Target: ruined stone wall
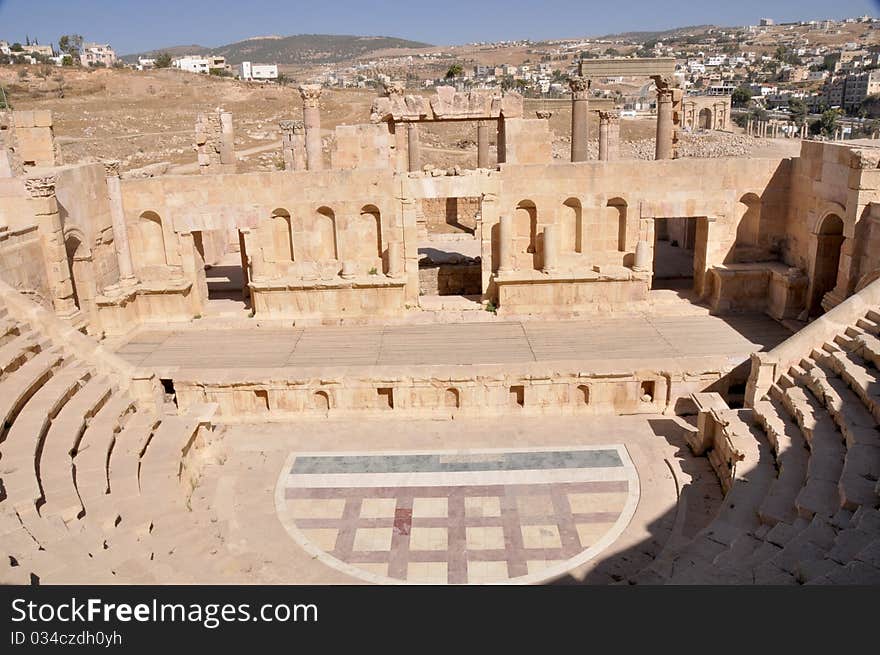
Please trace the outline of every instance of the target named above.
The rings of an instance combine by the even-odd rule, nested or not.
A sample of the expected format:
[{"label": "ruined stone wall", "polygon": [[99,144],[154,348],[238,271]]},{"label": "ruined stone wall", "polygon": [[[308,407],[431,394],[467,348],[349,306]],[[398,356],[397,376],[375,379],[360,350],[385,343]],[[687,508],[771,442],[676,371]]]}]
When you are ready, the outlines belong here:
[{"label": "ruined stone wall", "polygon": [[17,159],[26,167],[49,167],[61,164],[61,158],[54,141],[52,112],[48,110],[31,110],[27,111],[15,110],[12,114],[13,135],[12,144]]},{"label": "ruined stone wall", "polygon": [[[23,228],[14,228],[0,227],[0,280],[29,297],[42,306],[51,310],[52,306],[49,283],[44,263],[41,240],[36,223]],[[0,198],[0,203],[6,199]]]},{"label": "ruined stone wall", "polygon": [[71,245],[81,241],[83,247],[78,256],[91,263],[96,294],[119,281],[119,269],[114,242],[114,236],[104,167],[101,163],[67,168],[58,173],[56,184],[56,194],[66,242]]},{"label": "ruined stone wall", "polygon": [[393,142],[392,136],[389,130],[389,123],[374,124],[346,125],[335,127],[335,145],[331,152],[331,167],[335,169],[392,169]]}]

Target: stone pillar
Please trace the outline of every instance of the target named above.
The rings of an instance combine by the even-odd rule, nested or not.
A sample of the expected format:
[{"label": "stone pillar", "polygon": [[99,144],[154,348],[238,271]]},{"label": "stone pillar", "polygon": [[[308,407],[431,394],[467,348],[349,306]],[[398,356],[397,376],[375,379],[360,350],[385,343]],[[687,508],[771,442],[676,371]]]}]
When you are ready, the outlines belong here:
[{"label": "stone pillar", "polygon": [[387,277],[392,278],[403,278],[404,264],[403,243],[399,241],[390,241],[388,244],[388,270]]},{"label": "stone pillar", "polygon": [[655,159],[671,159],[673,155],[673,89],[670,81],[658,77],[653,77],[657,88],[657,115]]},{"label": "stone pillar", "polygon": [[500,276],[508,274],[515,270],[513,254],[514,225],[512,215],[501,215],[499,223],[498,243],[499,261],[499,267],[497,273]]},{"label": "stone pillar", "polygon": [[588,157],[588,140],[589,136],[588,128],[589,92],[590,82],[582,77],[574,77],[569,80],[572,96],[571,143],[571,162],[587,161]]},{"label": "stone pillar", "polygon": [[62,223],[55,193],[56,178],[53,174],[25,179],[25,188],[30,196],[34,214],[38,222],[39,230],[43,237],[44,245],[43,251],[49,287],[52,295],[51,299],[55,313],[62,318],[71,318],[79,312],[75,302],[72,279],[65,246]]},{"label": "stone pillar", "polygon": [[638,271],[647,271],[651,269],[651,250],[650,245],[647,241],[641,240],[637,242],[635,253],[635,258],[633,268]]},{"label": "stone pillar", "polygon": [[321,122],[319,100],[324,88],[317,84],[307,84],[299,87],[300,94],[303,101],[304,130],[305,136],[306,165],[308,170],[323,170],[323,151],[321,133]]},{"label": "stone pillar", "polygon": [[394,170],[400,172],[408,170],[408,149],[406,128],[404,123],[395,123],[391,123],[394,140],[394,147],[395,151],[394,160]]},{"label": "stone pillar", "polygon": [[490,167],[489,158],[489,130],[490,126],[488,121],[479,121],[477,128],[477,168],[486,169]]},{"label": "stone pillar", "polygon": [[619,121],[619,113],[616,111],[599,111],[599,159],[607,161],[617,159],[618,153]]},{"label": "stone pillar", "polygon": [[234,132],[232,114],[224,111],[220,113],[220,163],[226,165],[236,165],[236,160],[234,145]]},{"label": "stone pillar", "polygon": [[559,259],[560,241],[559,226],[556,224],[545,225],[544,232],[543,255],[543,273],[550,274],[557,272]]},{"label": "stone pillar", "polygon": [[279,122],[279,127],[281,132],[282,142],[281,146],[282,152],[282,158],[285,170],[294,170],[295,165],[294,150],[294,122],[289,120]]},{"label": "stone pillar", "polygon": [[120,176],[120,162],[111,160],[104,162],[114,239],[115,248],[117,256],[119,273],[119,280],[121,284],[133,284],[135,280],[122,198]]},{"label": "stone pillar", "polygon": [[619,111],[610,111],[608,141],[608,159],[612,161],[620,159],[620,116]]},{"label": "stone pillar", "polygon": [[421,163],[418,124],[414,122],[408,122],[407,127],[408,153],[408,171],[414,171],[421,170]]}]

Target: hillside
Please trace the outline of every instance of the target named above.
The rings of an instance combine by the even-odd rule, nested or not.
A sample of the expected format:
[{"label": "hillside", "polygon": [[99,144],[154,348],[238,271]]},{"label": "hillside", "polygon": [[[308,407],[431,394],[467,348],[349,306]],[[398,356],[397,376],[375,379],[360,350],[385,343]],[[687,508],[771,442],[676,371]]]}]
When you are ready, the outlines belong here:
[{"label": "hillside", "polygon": [[207,54],[211,52],[210,48],[203,46],[194,44],[192,45],[183,45],[166,47],[139,53],[124,55],[120,58],[127,62],[132,63],[137,62],[138,57],[145,57],[149,58],[154,57],[163,52],[167,53],[172,56],[195,55]]},{"label": "hillside", "polygon": [[358,58],[379,50],[422,48],[431,46],[429,44],[392,37],[377,36],[303,34],[284,37],[258,37],[212,48],[206,48],[199,46],[177,46],[154,51],[150,53],[139,53],[125,56],[125,60],[134,61],[139,56],[147,56],[163,51],[173,55],[186,54],[212,54],[225,56],[228,63],[235,65],[245,61],[285,64],[308,64],[333,63]]},{"label": "hillside", "polygon": [[660,31],[635,31],[604,35],[597,37],[590,37],[599,40],[617,40],[641,43],[647,41],[662,40],[666,40],[694,34],[699,34],[704,33],[716,26],[711,25],[697,25],[693,26],[686,26]]}]

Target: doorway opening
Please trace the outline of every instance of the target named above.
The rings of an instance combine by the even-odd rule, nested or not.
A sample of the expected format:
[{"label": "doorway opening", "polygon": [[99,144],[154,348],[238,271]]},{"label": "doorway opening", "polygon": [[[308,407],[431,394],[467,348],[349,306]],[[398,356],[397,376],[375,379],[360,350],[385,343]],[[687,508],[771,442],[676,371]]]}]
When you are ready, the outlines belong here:
[{"label": "doorway opening", "polygon": [[207,312],[212,315],[249,313],[251,308],[246,249],[243,234],[238,230],[208,230],[193,232],[193,240],[197,258],[204,271],[208,303]]},{"label": "doorway opening", "polygon": [[817,245],[813,276],[813,283],[810,303],[809,316],[813,318],[823,313],[822,301],[825,295],[836,287],[842,246],[844,241],[843,230],[844,226],[841,218],[835,214],[829,214],[823,221],[817,235]]},{"label": "doorway opening", "polygon": [[655,235],[652,290],[663,289],[681,291],[692,291],[694,287],[695,256],[697,221],[691,218],[655,218]]}]

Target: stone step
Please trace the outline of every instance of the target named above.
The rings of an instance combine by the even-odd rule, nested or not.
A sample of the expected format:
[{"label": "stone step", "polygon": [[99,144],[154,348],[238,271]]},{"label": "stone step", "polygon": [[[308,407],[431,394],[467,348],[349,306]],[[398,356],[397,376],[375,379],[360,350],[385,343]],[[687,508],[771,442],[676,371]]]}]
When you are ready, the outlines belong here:
[{"label": "stone step", "polygon": [[109,488],[107,473],[107,465],[115,438],[122,426],[134,409],[134,401],[126,394],[121,393],[113,395],[90,421],[74,450],[74,479],[80,499],[87,512],[91,504],[101,503]]},{"label": "stone step", "polygon": [[857,319],[855,326],[864,331],[874,336],[880,337],[880,324],[877,322],[871,321],[865,318]]},{"label": "stone step", "polygon": [[52,374],[53,369],[57,367],[62,363],[63,357],[59,349],[52,349],[38,354],[12,373],[0,381],[0,427],[11,424],[22,408],[28,400]]},{"label": "stone step", "polygon": [[786,414],[785,410],[777,399],[757,403],[754,409],[757,420],[764,428],[770,442],[776,452],[776,462],[778,473],[758,511],[761,522],[771,526],[778,522],[793,522],[797,516],[795,500],[805,481],[810,454],[802,435],[797,427]]},{"label": "stone step", "polygon": [[3,444],[3,458],[0,462],[0,474],[3,478],[8,500],[16,505],[23,502],[36,503],[42,497],[39,460],[45,437],[51,420],[55,418],[63,406],[76,392],[90,374],[89,368],[79,365],[61,367],[31,397],[15,419]]},{"label": "stone step", "polygon": [[868,411],[872,415],[875,425],[880,419],[880,377],[877,370],[867,364],[866,360],[854,351],[845,351],[831,355],[827,360],[827,364],[854,392]]},{"label": "stone step", "polygon": [[799,385],[785,391],[783,404],[796,421],[810,448],[810,454],[804,486],[798,494],[795,501],[799,516],[811,520],[815,514],[831,517],[839,510],[839,499],[837,487],[844,464],[845,450],[842,438],[830,416],[812,394]]},{"label": "stone step", "polygon": [[38,351],[38,343],[36,339],[36,335],[32,332],[28,331],[20,335],[16,336],[0,348],[0,373],[5,375],[21,366],[27,359],[35,355]]},{"label": "stone step", "polygon": [[127,423],[118,435],[109,460],[109,477],[111,493],[130,496],[137,496],[140,492],[138,479],[141,454],[147,446],[154,431],[160,422],[159,418],[152,414],[144,412],[137,412]]},{"label": "stone step", "polygon": [[67,520],[74,518],[83,510],[73,479],[73,464],[71,453],[76,446],[85,430],[87,423],[103,406],[110,396],[112,390],[109,382],[104,376],[91,378],[65,405],[51,424],[47,433],[42,452],[40,467],[44,504],[41,508],[41,515],[57,513]]}]

